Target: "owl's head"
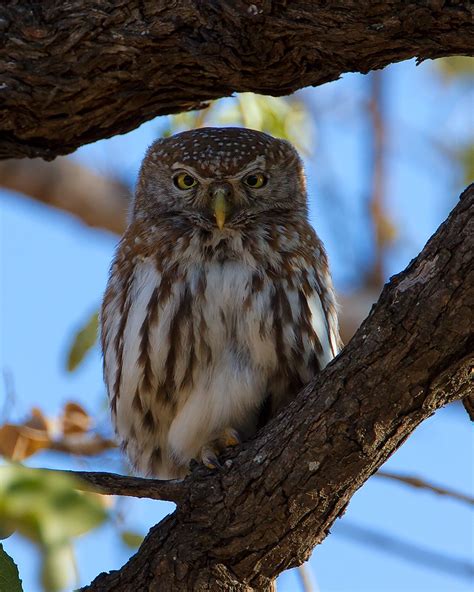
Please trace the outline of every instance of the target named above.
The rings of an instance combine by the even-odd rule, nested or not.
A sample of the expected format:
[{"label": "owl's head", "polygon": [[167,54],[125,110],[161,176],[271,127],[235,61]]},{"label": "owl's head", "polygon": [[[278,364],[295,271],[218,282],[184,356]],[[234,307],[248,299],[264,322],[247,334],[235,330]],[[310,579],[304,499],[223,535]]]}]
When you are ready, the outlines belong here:
[{"label": "owl's head", "polygon": [[214,228],[224,229],[245,227],[257,220],[284,212],[306,215],[307,205],[303,167],[297,152],[290,143],[258,131],[240,128],[201,128],[156,141],[149,149],[141,167],[134,205],[133,218],[157,220],[162,216],[179,216],[181,220],[209,229]]}]

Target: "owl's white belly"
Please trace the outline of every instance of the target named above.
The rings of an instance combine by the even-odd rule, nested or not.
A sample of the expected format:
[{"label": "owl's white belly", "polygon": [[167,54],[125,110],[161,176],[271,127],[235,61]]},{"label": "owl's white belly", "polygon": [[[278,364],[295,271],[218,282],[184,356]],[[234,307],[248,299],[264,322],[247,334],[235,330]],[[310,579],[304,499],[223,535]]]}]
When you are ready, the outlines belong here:
[{"label": "owl's white belly", "polygon": [[[241,263],[232,261],[222,264],[205,264],[206,289],[203,298],[197,298],[194,289],[193,313],[194,335],[199,334],[194,343],[200,359],[195,367],[192,388],[182,393],[177,414],[171,425],[168,440],[171,449],[180,459],[190,461],[203,445],[219,435],[223,429],[231,427],[245,433],[252,431],[258,410],[266,393],[268,377],[274,372],[277,362],[275,345],[269,334],[265,335],[265,325],[271,322],[270,308],[271,284],[256,297],[252,298],[252,269]],[[205,329],[205,342],[210,348],[209,352],[200,347],[203,326]],[[201,274],[202,270],[194,270],[189,273],[190,286],[194,284],[194,274]]]},{"label": "owl's white belly", "polygon": [[[276,285],[261,271],[257,272],[253,266],[238,261],[212,262],[183,266],[172,282],[159,272],[154,261],[145,260],[135,266],[126,304],[129,308],[120,346],[119,295],[104,307],[103,318],[105,373],[113,408],[116,429],[136,467],[142,472],[168,477],[185,473],[191,459],[198,458],[201,448],[220,435],[225,428],[233,428],[245,436],[254,433],[258,412],[281,362],[281,356],[275,336],[275,322],[280,322],[275,307]],[[287,355],[296,343],[296,321],[301,313],[298,293],[284,285],[280,285],[295,323],[281,326]],[[331,356],[320,300],[317,296],[308,302],[323,350],[320,355],[321,365],[325,365]],[[305,340],[300,374],[305,380],[309,379],[307,363],[313,346]]]}]

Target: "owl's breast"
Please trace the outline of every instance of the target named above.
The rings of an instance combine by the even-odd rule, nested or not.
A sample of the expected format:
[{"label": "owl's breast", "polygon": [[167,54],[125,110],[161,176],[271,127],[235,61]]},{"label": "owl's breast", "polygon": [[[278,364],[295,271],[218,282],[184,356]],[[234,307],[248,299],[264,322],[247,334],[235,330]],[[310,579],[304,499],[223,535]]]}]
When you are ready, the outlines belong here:
[{"label": "owl's breast", "polygon": [[264,273],[242,262],[229,260],[222,263],[213,262],[198,266],[188,272],[187,278],[193,297],[193,310],[192,315],[195,332],[197,351],[203,340],[206,345],[203,350],[212,352],[213,361],[219,360],[219,365],[224,359],[227,364],[234,364],[236,371],[244,365],[272,369],[277,363],[274,341],[271,337],[272,316],[271,305],[273,287]]}]

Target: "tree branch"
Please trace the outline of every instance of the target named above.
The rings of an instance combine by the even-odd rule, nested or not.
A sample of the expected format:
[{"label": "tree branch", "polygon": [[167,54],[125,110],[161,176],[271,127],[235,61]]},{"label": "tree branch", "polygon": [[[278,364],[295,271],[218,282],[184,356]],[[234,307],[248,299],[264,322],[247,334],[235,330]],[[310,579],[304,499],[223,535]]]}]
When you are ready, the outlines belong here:
[{"label": "tree branch", "polygon": [[9,190],[21,193],[38,201],[74,215],[87,225],[120,234],[126,229],[126,216],[129,205],[130,191],[128,187],[116,179],[98,174],[66,158],[58,158],[53,162],[47,163],[40,159],[0,161],[0,186]]},{"label": "tree branch", "polygon": [[[179,504],[184,498],[185,488],[182,481],[166,481],[126,476],[111,473],[101,472],[66,471],[62,470],[57,472],[65,473],[80,480],[84,485],[80,488],[86,491],[93,491],[107,495],[116,495],[133,497],[138,498],[146,498],[158,500],[171,501]],[[53,469],[42,469],[50,471]]]},{"label": "tree branch", "polygon": [[474,564],[467,559],[453,556],[420,546],[408,540],[404,540],[373,529],[342,521],[334,530],[334,534],[350,539],[358,545],[363,545],[371,547],[381,552],[387,553],[428,569],[444,573],[452,577],[462,578],[471,582],[474,575]]},{"label": "tree branch", "polygon": [[402,475],[385,471],[378,471],[374,476],[400,482],[415,488],[428,490],[439,495],[444,496],[466,503],[470,505],[474,505],[474,497],[461,493],[452,489],[447,488],[435,485],[413,475]]},{"label": "tree branch", "polygon": [[324,540],[336,518],[342,515],[353,494],[409,436],[420,423],[443,405],[473,394],[472,375],[473,336],[472,331],[472,303],[474,299],[474,185],[464,192],[458,205],[416,259],[384,288],[379,301],[347,347],[255,440],[224,456],[224,470],[214,473],[200,466],[184,481],[185,495],[176,511],[151,530],[139,550],[121,570],[101,575],[83,591],[95,592],[136,590],[197,591],[268,591],[278,573],[305,562],[315,546]]},{"label": "tree branch", "polygon": [[0,62],[4,64],[0,86],[0,158],[41,156],[46,159],[71,152],[81,145],[134,129],[141,123],[159,115],[201,108],[210,100],[244,91],[277,95],[288,94],[300,88],[336,80],[345,72],[365,72],[416,56],[421,60],[457,54],[472,54],[474,47],[474,22],[472,18],[472,3],[468,0],[392,0],[381,2],[350,0],[340,3],[275,0],[225,0],[218,2],[147,0],[68,0],[64,2],[29,2],[14,0],[0,5]]}]

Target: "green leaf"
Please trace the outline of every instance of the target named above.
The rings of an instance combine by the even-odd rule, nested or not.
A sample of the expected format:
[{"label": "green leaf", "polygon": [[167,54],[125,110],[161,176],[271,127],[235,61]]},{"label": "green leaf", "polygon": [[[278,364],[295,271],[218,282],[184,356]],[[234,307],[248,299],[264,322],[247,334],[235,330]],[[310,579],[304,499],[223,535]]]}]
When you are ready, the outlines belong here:
[{"label": "green leaf", "polygon": [[121,538],[124,544],[131,548],[135,549],[139,547],[144,540],[144,536],[138,533],[130,531],[121,531]]},{"label": "green leaf", "polygon": [[457,154],[462,167],[463,175],[463,181],[466,186],[474,181],[474,142],[467,145],[458,150]]},{"label": "green leaf", "polygon": [[453,56],[439,59],[435,62],[444,79],[447,81],[451,81],[457,79],[461,79],[472,80],[474,77],[474,60],[472,57],[464,56]]},{"label": "green leaf", "polygon": [[32,469],[11,464],[0,467],[0,522],[16,529],[24,536],[45,545],[55,544],[84,533],[96,527],[105,519],[107,514],[100,502],[94,494],[85,493],[77,490],[79,484],[77,480],[69,475],[54,471]]},{"label": "green leaf", "polygon": [[103,522],[108,516],[96,494],[82,492],[77,490],[80,484],[74,477],[60,472],[25,468],[20,465],[8,464],[0,467],[0,523],[5,530],[14,529],[21,535],[29,539],[38,545],[43,557],[42,579],[46,590],[54,592],[65,587],[71,578],[74,565],[72,542],[73,538],[91,530]]},{"label": "green leaf", "polygon": [[22,585],[17,566],[12,559],[4,550],[2,545],[0,543],[0,592],[23,592]]},{"label": "green leaf", "polygon": [[70,347],[67,358],[67,370],[70,372],[74,371],[81,363],[84,359],[86,355],[95,344],[98,336],[98,312],[94,312],[83,327],[76,334]]}]

